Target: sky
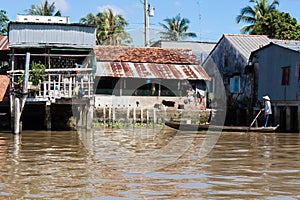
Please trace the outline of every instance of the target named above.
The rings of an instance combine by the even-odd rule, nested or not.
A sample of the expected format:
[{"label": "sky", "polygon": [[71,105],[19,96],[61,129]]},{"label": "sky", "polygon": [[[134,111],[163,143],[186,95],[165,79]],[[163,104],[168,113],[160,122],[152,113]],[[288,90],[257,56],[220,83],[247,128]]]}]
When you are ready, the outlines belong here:
[{"label": "sky", "polygon": [[[149,18],[150,41],[154,41],[159,39],[158,32],[162,30],[159,24],[164,22],[164,19],[174,17],[180,13],[180,16],[190,20],[189,27],[189,32],[193,32],[197,34],[197,38],[189,39],[194,41],[209,42],[218,42],[223,34],[239,34],[242,27],[246,25],[242,23],[237,24],[235,20],[236,16],[240,14],[241,9],[250,4],[248,0],[148,0],[148,4],[155,9],[154,16]],[[58,0],[49,0],[49,2],[55,2],[55,6],[61,11],[62,15],[70,17],[71,23],[78,23],[80,19],[90,13],[96,14],[110,8],[117,14],[122,14],[129,24],[126,28],[133,38],[134,45],[142,46],[144,42],[144,0]],[[30,8],[32,4],[40,6],[41,0],[11,0],[7,1],[1,0],[0,5],[0,9],[6,11],[10,21],[15,21],[17,14],[26,14],[25,10]],[[300,0],[279,0],[280,2],[278,9],[283,12],[287,12],[300,23]]]}]

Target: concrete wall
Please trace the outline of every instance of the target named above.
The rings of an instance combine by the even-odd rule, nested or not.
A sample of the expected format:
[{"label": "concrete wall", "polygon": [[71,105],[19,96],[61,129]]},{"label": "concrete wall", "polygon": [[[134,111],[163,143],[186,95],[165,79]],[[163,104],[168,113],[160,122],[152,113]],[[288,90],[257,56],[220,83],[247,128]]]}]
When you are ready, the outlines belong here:
[{"label": "concrete wall", "polygon": [[106,106],[107,107],[134,107],[153,108],[154,106],[158,106],[162,107],[163,106],[162,102],[165,101],[171,101],[175,103],[173,107],[168,107],[167,105],[167,108],[172,109],[178,109],[178,105],[183,105],[184,109],[191,109],[189,110],[198,109],[205,109],[206,107],[206,98],[202,99],[201,103],[199,102],[197,98],[191,97],[168,97],[162,96],[164,97],[132,96],[122,96],[100,95],[96,95],[95,100],[95,107],[98,108]]}]

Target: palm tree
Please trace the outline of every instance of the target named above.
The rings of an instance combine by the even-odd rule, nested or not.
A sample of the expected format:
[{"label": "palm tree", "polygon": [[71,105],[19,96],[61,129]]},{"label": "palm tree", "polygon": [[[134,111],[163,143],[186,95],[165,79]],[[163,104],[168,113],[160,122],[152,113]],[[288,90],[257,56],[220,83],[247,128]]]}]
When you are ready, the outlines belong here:
[{"label": "palm tree", "polygon": [[5,34],[7,34],[8,29],[7,31],[9,20],[7,16],[7,14],[5,10],[0,10],[0,35]]},{"label": "palm tree", "polygon": [[125,27],[126,25],[127,27],[128,23],[121,15],[114,15],[113,11],[110,8],[102,13],[101,12],[96,15],[95,15],[91,13],[80,19],[80,23],[94,25],[96,25],[96,44],[99,45],[125,45],[130,43],[131,42],[131,38],[129,34],[125,31]]},{"label": "palm tree", "polygon": [[26,10],[27,14],[31,15],[46,16],[61,16],[61,14],[59,10],[56,11],[55,2],[54,2],[51,4],[49,4],[47,0],[43,3],[41,0],[41,4],[40,8],[38,5],[31,5],[31,8]]},{"label": "palm tree", "polygon": [[236,17],[236,21],[237,23],[244,22],[249,24],[251,25],[246,26],[241,29],[241,33],[249,33],[254,28],[255,24],[268,14],[274,11],[279,4],[279,1],[277,0],[273,0],[271,4],[268,4],[268,0],[249,0],[250,3],[253,3],[253,7],[249,6],[247,6],[241,9],[241,14]]},{"label": "palm tree", "polygon": [[167,18],[163,20],[167,23],[166,24],[162,23],[158,23],[164,28],[162,29],[166,30],[159,33],[162,34],[161,39],[169,40],[174,41],[179,41],[189,37],[197,37],[196,33],[188,32],[187,31],[189,27],[186,25],[190,23],[189,19],[180,17],[180,14],[176,15],[178,16],[171,18]]}]

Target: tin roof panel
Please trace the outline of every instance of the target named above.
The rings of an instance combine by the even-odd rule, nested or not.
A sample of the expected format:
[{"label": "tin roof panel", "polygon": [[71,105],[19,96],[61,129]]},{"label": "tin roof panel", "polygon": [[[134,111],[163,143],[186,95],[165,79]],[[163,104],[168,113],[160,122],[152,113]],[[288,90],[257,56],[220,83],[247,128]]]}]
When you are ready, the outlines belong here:
[{"label": "tin roof panel", "polygon": [[0,35],[0,50],[8,50],[8,37],[3,35]]},{"label": "tin roof panel", "polygon": [[120,62],[98,62],[97,67],[96,76],[118,77],[147,78],[170,79],[177,79],[184,80],[182,79],[195,80],[210,80],[210,78],[203,68],[199,65],[190,65],[170,64],[148,63],[142,63]]}]

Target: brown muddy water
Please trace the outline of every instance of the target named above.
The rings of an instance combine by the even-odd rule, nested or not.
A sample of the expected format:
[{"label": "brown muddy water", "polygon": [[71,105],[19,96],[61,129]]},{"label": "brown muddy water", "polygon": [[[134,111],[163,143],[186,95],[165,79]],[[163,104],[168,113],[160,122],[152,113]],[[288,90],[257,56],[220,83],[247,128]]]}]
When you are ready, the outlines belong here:
[{"label": "brown muddy water", "polygon": [[4,132],[0,132],[0,199],[300,199],[300,135],[293,133],[224,133],[220,134],[204,132],[181,132],[165,127],[154,128],[103,129],[85,132],[24,131],[21,135],[14,135]]}]

